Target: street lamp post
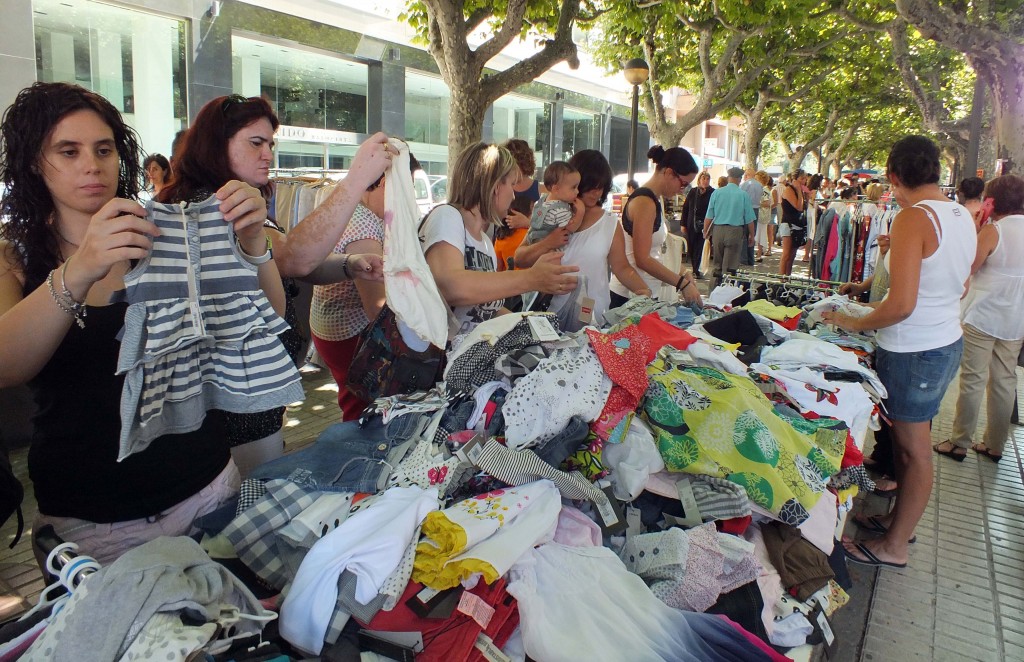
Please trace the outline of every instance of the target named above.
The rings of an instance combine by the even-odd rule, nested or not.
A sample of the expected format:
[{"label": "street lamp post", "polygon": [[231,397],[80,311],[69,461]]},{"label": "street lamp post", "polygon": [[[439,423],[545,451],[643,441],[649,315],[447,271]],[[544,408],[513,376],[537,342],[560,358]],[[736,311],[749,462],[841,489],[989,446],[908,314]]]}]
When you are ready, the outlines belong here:
[{"label": "street lamp post", "polygon": [[624,64],[624,75],[627,81],[633,86],[632,95],[632,106],[628,162],[628,180],[632,180],[635,174],[636,158],[636,149],[638,126],[639,86],[648,80],[649,72],[649,67],[645,60],[635,57]]}]

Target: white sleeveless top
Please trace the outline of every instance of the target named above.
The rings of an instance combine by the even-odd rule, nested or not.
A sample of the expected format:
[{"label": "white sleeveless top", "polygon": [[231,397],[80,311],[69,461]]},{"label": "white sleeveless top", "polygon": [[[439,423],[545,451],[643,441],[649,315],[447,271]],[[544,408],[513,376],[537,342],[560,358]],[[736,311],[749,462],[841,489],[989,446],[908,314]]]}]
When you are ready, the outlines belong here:
[{"label": "white sleeveless top", "polygon": [[992,223],[999,235],[998,243],[979,270],[972,278],[969,291],[963,302],[963,322],[991,336],[1004,340],[1018,340],[1024,337],[1024,245],[1024,215],[1010,215]]},{"label": "white sleeveless top", "polygon": [[[960,300],[976,253],[977,239],[976,229],[970,213],[959,203],[929,200],[914,206],[925,212],[934,227],[939,243],[935,252],[922,260],[918,295],[915,309],[908,318],[896,324],[879,330],[876,339],[879,346],[890,352],[915,352],[944,347],[954,342],[962,336],[960,320]],[[885,257],[885,266],[890,272],[890,250]]]},{"label": "white sleeveless top", "polygon": [[[626,259],[636,270],[656,298],[662,284],[661,280],[649,274],[640,268],[636,264],[632,237],[624,231]],[[659,229],[653,232],[651,240],[650,256],[662,263],[662,251],[668,233],[667,223],[664,219]],[[610,280],[610,290],[621,296],[629,298],[633,296],[630,290],[613,275]]]},{"label": "white sleeveless top", "polygon": [[[608,257],[618,219],[611,212],[607,212],[590,227],[571,235],[563,253],[562,264],[580,267],[579,275],[586,276],[587,288],[585,295],[594,299],[594,320],[601,320],[610,303],[608,283],[609,269]],[[548,310],[559,311],[571,295],[554,295]]]}]

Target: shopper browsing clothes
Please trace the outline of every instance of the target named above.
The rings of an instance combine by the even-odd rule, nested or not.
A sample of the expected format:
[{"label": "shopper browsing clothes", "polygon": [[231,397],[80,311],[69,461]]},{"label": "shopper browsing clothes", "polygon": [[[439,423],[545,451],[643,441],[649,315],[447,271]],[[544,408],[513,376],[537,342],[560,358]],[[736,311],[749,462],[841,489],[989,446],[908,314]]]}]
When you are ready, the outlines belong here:
[{"label": "shopper browsing clothes", "polygon": [[[993,201],[992,219],[980,229],[970,288],[963,302],[964,349],[961,364],[960,388],[951,438],[935,446],[935,452],[963,462],[969,448],[979,455],[997,462],[1001,459],[1007,438],[1017,389],[1016,367],[1024,336],[1024,315],[1019,314],[1024,307],[1024,178],[1006,174],[989,182],[985,189],[986,197]],[[985,433],[980,443],[972,443],[978,420],[983,392],[987,401]]]},{"label": "shopper browsing clothes", "polygon": [[909,136],[895,143],[887,160],[887,173],[896,200],[902,209],[892,223],[891,246],[885,258],[890,277],[889,293],[872,313],[856,319],[837,313],[826,313],[825,321],[852,331],[877,329],[876,370],[888,393],[884,404],[893,424],[899,492],[893,510],[887,517],[855,519],[861,526],[884,535],[875,541],[844,543],[848,560],[874,566],[905,567],[908,556],[908,544],[930,498],[933,477],[930,420],[938,413],[940,402],[960,363],[963,341],[960,320],[960,303],[975,256],[977,241],[973,220],[966,208],[945,198],[938,185],[941,165],[939,148],[925,136]]},{"label": "shopper browsing clothes", "polygon": [[491,318],[501,311],[505,298],[533,291],[555,294],[569,293],[577,286],[576,267],[562,266],[560,253],[545,254],[529,269],[497,272],[495,252],[487,231],[505,218],[514,196],[513,187],[520,177],[520,169],[510,152],[504,147],[479,143],[466,148],[452,166],[448,203],[433,210],[423,223],[419,234],[427,263],[446,302],[452,307],[456,325],[451,331],[451,338],[470,332],[476,325]]},{"label": "shopper browsing clothes", "polygon": [[[60,537],[79,545],[79,551],[107,564],[128,550],[156,537],[189,534],[196,518],[221,506],[237,493],[239,478],[228,449],[223,415],[211,410],[196,431],[159,436],[143,450],[118,462],[123,377],[116,376],[119,344],[127,303],[111,303],[125,287],[123,279],[134,261],[146,258],[159,231],[135,199],[142,179],[140,149],[135,135],[109,101],[80,87],[61,83],[38,83],[20,92],[1,124],[0,176],[7,190],[1,206],[11,220],[0,228],[0,387],[28,384],[38,407],[28,465],[40,513],[32,528],[52,524]],[[241,247],[255,255],[265,250],[266,205],[257,189],[234,179],[216,189],[221,214],[234,227]]]}]

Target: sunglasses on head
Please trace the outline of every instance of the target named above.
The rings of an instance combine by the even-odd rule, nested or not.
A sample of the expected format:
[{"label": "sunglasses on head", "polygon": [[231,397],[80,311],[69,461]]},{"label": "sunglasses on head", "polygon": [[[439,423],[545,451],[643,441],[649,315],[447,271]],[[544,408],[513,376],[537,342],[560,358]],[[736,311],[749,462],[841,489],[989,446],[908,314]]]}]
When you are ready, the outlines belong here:
[{"label": "sunglasses on head", "polygon": [[233,94],[226,97],[222,103],[221,108],[221,113],[226,113],[229,109],[235,105],[248,103],[257,99],[256,97],[249,98],[239,94]]}]

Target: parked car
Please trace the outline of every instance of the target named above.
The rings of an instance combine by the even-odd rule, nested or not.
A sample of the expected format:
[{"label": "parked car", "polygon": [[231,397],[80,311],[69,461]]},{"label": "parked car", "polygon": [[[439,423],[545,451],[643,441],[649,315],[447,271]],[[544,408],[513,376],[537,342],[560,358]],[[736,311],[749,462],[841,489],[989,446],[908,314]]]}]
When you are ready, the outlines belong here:
[{"label": "parked car", "polygon": [[432,194],[432,188],[429,176],[421,169],[413,172],[413,184],[417,203],[421,216],[425,215],[437,204]]},{"label": "parked car", "polygon": [[[613,177],[612,184],[609,193],[608,199],[605,204],[605,209],[619,215],[625,198],[625,192],[626,184],[629,179],[627,174],[624,173]],[[636,172],[633,178],[641,185],[653,176],[653,172]]]},{"label": "parked car", "polygon": [[446,203],[447,199],[447,176],[435,176],[437,175],[431,177],[431,192],[434,206]]}]

